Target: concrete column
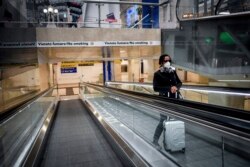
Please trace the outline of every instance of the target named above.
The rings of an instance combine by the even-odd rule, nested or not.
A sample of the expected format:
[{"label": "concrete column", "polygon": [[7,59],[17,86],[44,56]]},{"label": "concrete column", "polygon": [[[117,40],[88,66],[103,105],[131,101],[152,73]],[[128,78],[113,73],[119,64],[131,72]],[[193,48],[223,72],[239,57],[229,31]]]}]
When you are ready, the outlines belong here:
[{"label": "concrete column", "polygon": [[[121,60],[119,59],[115,59],[113,62],[113,80],[116,81],[121,81],[121,74],[122,76],[121,71]],[[116,47],[112,47],[112,55],[117,56],[121,57],[120,56],[120,48]]]},{"label": "concrete column", "polygon": [[54,76],[53,69],[53,65],[51,64],[49,64],[49,86],[53,86],[54,82]]},{"label": "concrete column", "polygon": [[43,55],[42,53],[38,51],[38,60],[39,66],[38,64],[39,71],[39,75],[40,87],[41,91],[46,90],[48,87],[49,89],[50,75],[50,69],[48,63],[48,59],[47,55]]},{"label": "concrete column", "polygon": [[140,59],[131,59],[133,60],[128,60],[128,74],[129,76],[128,75],[129,82],[139,82],[140,72]]},{"label": "concrete column", "polygon": [[132,59],[133,57],[137,58],[139,57],[141,53],[139,52],[141,52],[139,47],[128,47],[127,49],[128,65],[128,81],[131,82],[139,82],[140,72],[140,65],[141,59]]},{"label": "concrete column", "polygon": [[3,80],[1,82],[1,89],[2,87],[1,92],[1,100],[0,105],[4,105],[2,106],[6,105],[6,102],[9,98],[8,92],[7,90],[11,88],[9,87],[13,87],[13,82],[11,80],[7,79]]},{"label": "concrete column", "polygon": [[39,73],[40,83],[40,87],[41,91],[45,90],[49,88],[49,68],[48,64],[39,64]]},{"label": "concrete column", "polygon": [[154,68],[154,63],[153,59],[148,59],[144,61],[144,66],[145,74],[147,74],[147,78],[144,79],[145,82],[152,82],[153,80],[153,76],[155,71]]},{"label": "concrete column", "polygon": [[114,65],[113,66],[114,72],[113,76],[115,81],[121,81],[121,74],[122,76],[121,71],[121,61],[119,60],[114,60]]}]

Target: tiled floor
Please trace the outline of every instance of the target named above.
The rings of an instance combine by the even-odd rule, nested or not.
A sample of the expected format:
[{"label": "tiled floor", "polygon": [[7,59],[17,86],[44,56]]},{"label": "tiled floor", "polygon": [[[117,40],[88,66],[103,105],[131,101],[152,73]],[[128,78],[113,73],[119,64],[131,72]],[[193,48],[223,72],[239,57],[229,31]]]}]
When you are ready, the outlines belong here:
[{"label": "tiled floor", "polygon": [[111,148],[98,128],[90,117],[87,112],[83,107],[80,100],[70,100],[66,101],[62,101],[59,106],[58,113],[51,131],[46,149],[41,166],[48,167],[80,166],[89,167],[87,166],[95,167],[99,166],[106,167],[114,166],[118,167],[122,165],[116,155]]},{"label": "tiled floor", "polygon": [[74,95],[74,92],[72,87],[68,87],[67,89],[66,87],[66,94],[67,96],[72,95]]}]

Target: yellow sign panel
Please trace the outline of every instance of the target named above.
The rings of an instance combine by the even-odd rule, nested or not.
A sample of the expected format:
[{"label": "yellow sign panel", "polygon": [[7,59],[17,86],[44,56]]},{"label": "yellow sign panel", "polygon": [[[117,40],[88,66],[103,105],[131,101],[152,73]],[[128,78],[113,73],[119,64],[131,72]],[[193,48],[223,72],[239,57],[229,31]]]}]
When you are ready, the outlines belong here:
[{"label": "yellow sign panel", "polygon": [[117,64],[121,63],[121,60],[120,59],[116,59],[115,61],[114,59],[114,63],[119,63]]},{"label": "yellow sign panel", "polygon": [[86,62],[82,63],[79,63],[78,66],[94,66],[94,63],[92,62]]},{"label": "yellow sign panel", "polygon": [[65,67],[77,67],[77,65],[71,64],[63,64],[60,66],[64,68]]},{"label": "yellow sign panel", "polygon": [[85,66],[93,66],[95,62],[96,63],[101,63],[101,61],[66,61],[68,62],[63,62],[61,63],[61,67],[70,67]]},{"label": "yellow sign panel", "polygon": [[61,65],[61,67],[77,67],[78,64],[74,62],[62,62]]}]

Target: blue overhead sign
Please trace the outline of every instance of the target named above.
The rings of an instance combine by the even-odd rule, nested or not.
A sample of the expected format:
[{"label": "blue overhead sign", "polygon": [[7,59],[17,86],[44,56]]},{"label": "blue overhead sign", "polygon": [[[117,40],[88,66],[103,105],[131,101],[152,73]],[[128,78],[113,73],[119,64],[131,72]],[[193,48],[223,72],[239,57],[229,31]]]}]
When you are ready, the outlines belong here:
[{"label": "blue overhead sign", "polygon": [[70,67],[68,68],[61,68],[61,73],[77,73],[77,67]]},{"label": "blue overhead sign", "polygon": [[[156,7],[156,6],[152,8],[151,6],[144,6],[146,5],[142,6],[142,11],[143,15],[142,18],[143,18],[147,15],[149,14],[149,16],[144,19],[142,23],[143,23],[143,28],[159,28],[159,7]],[[142,0],[142,2],[147,3],[159,3],[159,0]]]}]

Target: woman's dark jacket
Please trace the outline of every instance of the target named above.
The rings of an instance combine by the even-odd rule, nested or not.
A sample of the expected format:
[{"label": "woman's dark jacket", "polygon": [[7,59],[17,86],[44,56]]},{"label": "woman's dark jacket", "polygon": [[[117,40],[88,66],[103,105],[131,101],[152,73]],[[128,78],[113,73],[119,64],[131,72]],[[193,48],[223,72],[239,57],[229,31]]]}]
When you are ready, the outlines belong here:
[{"label": "woman's dark jacket", "polygon": [[171,88],[172,86],[176,86],[178,89],[179,90],[182,84],[182,83],[179,78],[174,68],[173,68],[170,70],[166,70],[165,68],[161,67],[159,70],[154,73],[153,84],[154,91],[158,92],[161,94],[159,95],[167,96],[168,92],[170,95],[170,96],[174,96],[171,92]]}]

